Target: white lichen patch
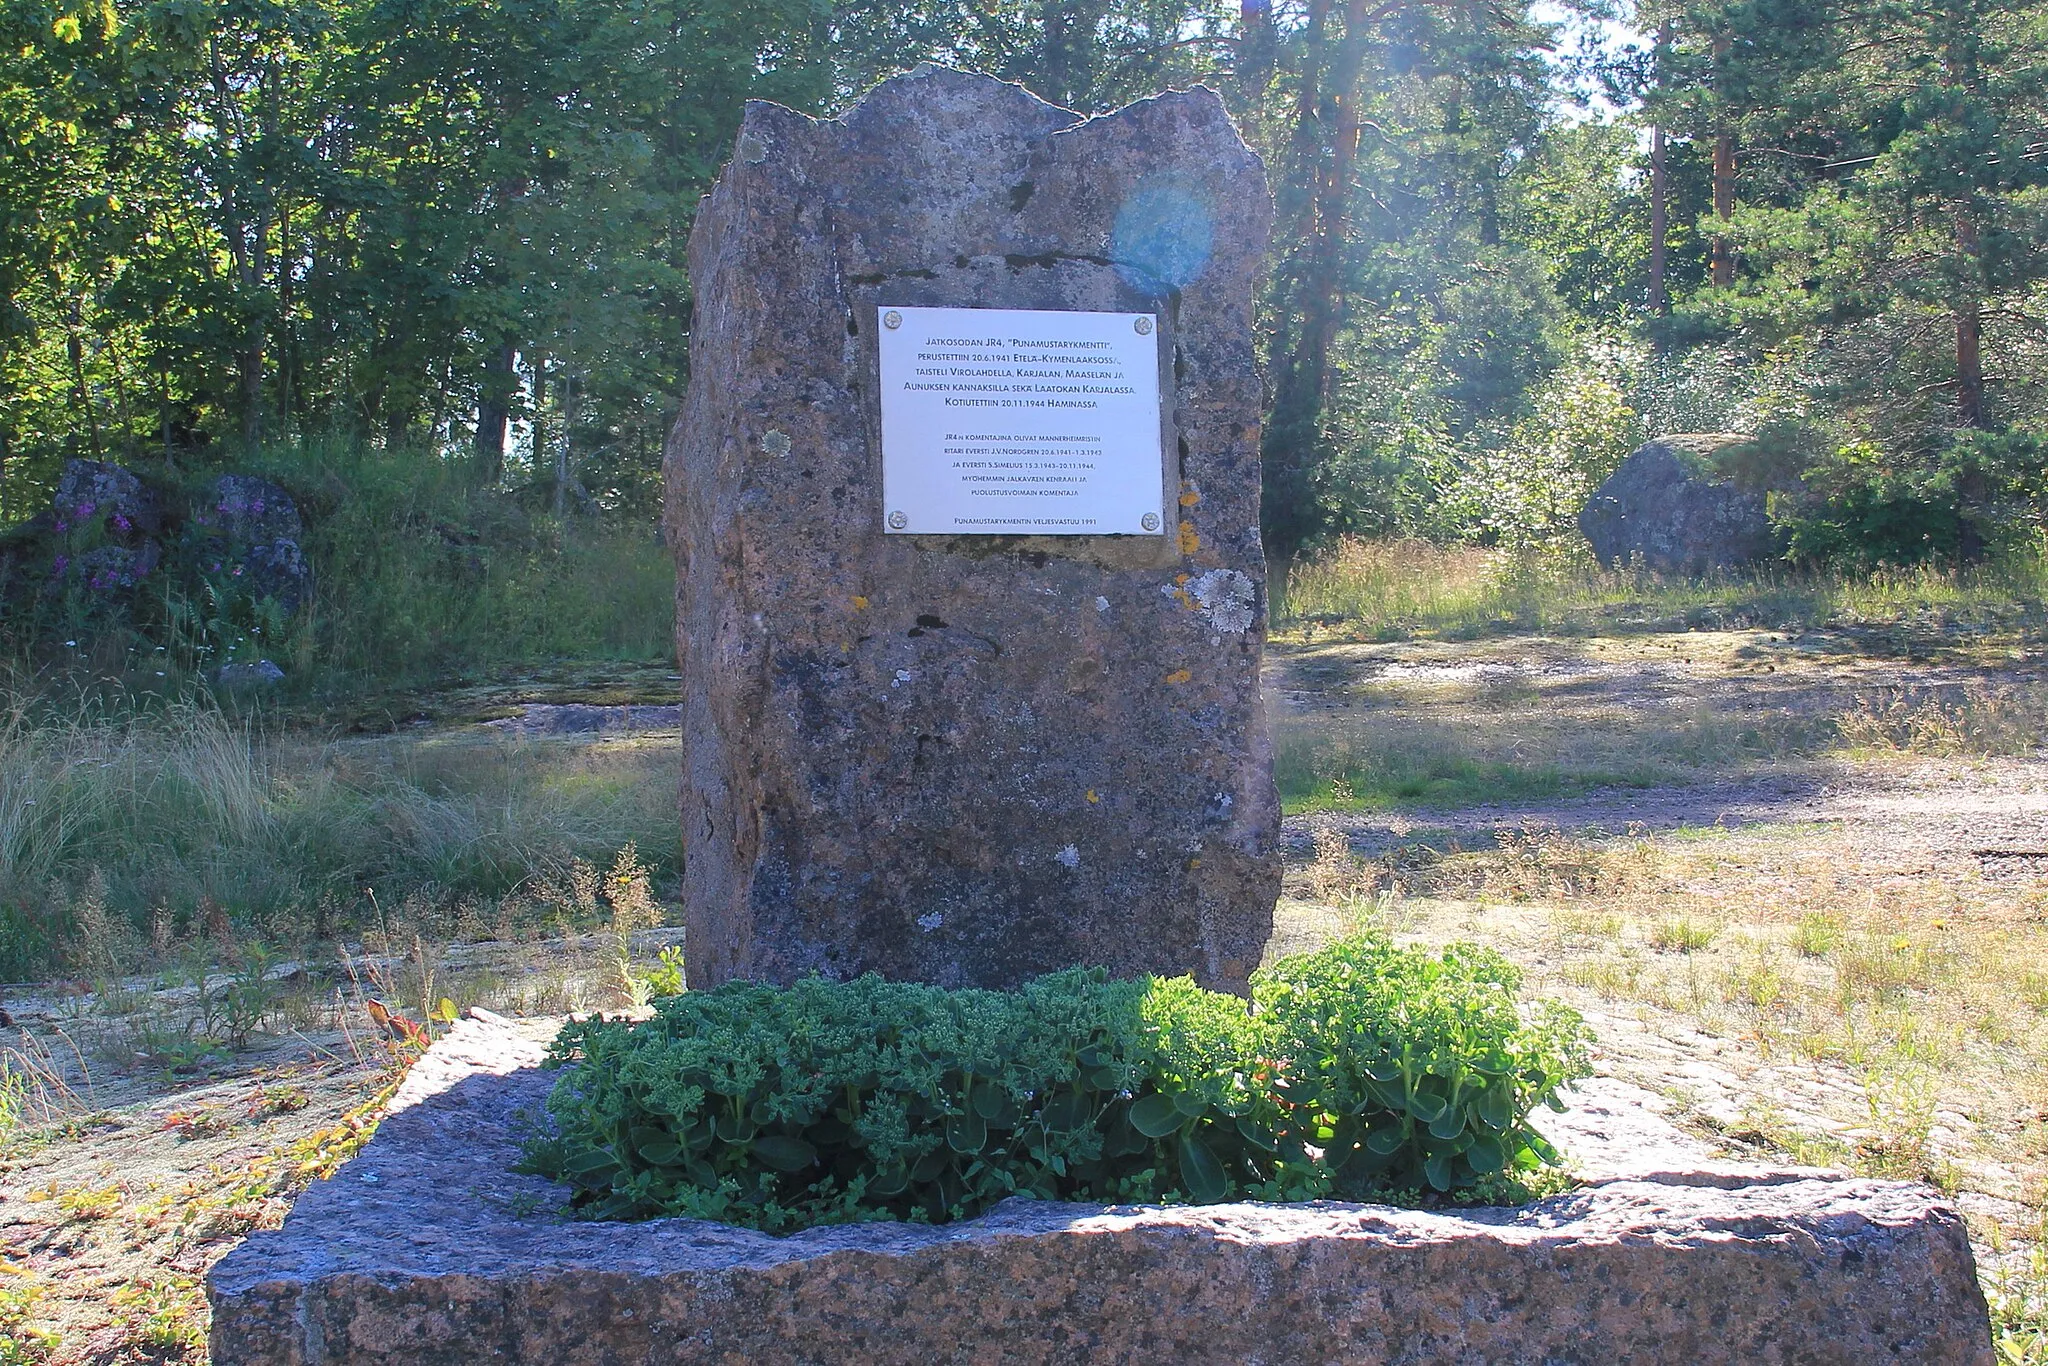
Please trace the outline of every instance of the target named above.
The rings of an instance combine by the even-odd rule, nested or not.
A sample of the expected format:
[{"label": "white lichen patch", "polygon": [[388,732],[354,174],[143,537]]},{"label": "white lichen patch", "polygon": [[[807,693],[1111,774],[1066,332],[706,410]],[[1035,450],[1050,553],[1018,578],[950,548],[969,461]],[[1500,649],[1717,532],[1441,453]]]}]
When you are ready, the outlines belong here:
[{"label": "white lichen patch", "polygon": [[1080,855],[1077,846],[1070,844],[1061,849],[1055,856],[1055,861],[1069,869],[1073,869],[1077,867],[1080,861]]},{"label": "white lichen patch", "polygon": [[1198,604],[1216,631],[1239,635],[1249,629],[1256,619],[1256,589],[1250,577],[1235,569],[1221,568],[1208,571],[1189,580],[1184,589]]},{"label": "white lichen patch", "polygon": [[936,912],[930,912],[922,916],[918,917],[916,922],[920,929],[927,933],[931,933],[939,928],[943,922],[943,914]]}]

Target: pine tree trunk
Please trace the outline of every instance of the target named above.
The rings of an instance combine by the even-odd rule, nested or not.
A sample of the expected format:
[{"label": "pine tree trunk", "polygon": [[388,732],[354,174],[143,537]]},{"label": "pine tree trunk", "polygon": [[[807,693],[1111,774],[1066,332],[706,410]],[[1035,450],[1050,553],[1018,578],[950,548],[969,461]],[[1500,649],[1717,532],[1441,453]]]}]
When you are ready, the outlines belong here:
[{"label": "pine tree trunk", "polygon": [[1981,299],[1974,277],[1978,264],[1979,238],[1975,218],[1968,204],[1956,209],[1955,237],[1958,251],[1963,258],[1967,278],[1954,304],[1956,347],[1956,388],[1958,421],[1964,428],[1984,427],[1981,343],[1982,316]]},{"label": "pine tree trunk", "polygon": [[75,398],[81,413],[86,417],[94,460],[103,459],[103,448],[96,410],[92,400],[83,365],[83,344],[77,330],[79,323],[78,311],[74,305],[72,324],[67,336],[67,355],[73,371]]},{"label": "pine tree trunk", "polygon": [[1235,63],[1235,73],[1241,94],[1249,101],[1256,101],[1270,83],[1275,57],[1275,40],[1271,0],[1240,0],[1240,40]]},{"label": "pine tree trunk", "polygon": [[516,365],[517,346],[507,338],[487,360],[479,394],[478,419],[473,441],[479,481],[487,487],[496,487],[503,479],[506,440],[513,393],[517,386]]},{"label": "pine tree trunk", "polygon": [[1716,138],[1713,162],[1713,210],[1717,223],[1717,230],[1712,238],[1710,250],[1711,283],[1725,289],[1734,283],[1734,250],[1732,240],[1726,229],[1732,218],[1735,199],[1735,148],[1733,135],[1725,132]]},{"label": "pine tree trunk", "polygon": [[529,423],[531,445],[529,478],[536,482],[550,457],[550,449],[547,443],[545,411],[547,357],[545,352],[535,349],[529,356],[531,406]]},{"label": "pine tree trunk", "polygon": [[565,517],[567,496],[570,480],[570,447],[574,418],[575,384],[573,375],[565,373],[560,383],[562,428],[561,438],[555,449],[554,467],[553,512],[558,521]]},{"label": "pine tree trunk", "polygon": [[1273,523],[1280,530],[1278,552],[1290,554],[1313,527],[1315,513],[1308,504],[1313,461],[1329,391],[1329,357],[1342,316],[1342,276],[1348,233],[1350,192],[1362,130],[1358,106],[1363,94],[1359,89],[1369,27],[1366,0],[1346,0],[1344,36],[1338,48],[1331,86],[1336,116],[1329,157],[1315,178],[1311,239],[1302,287],[1300,332],[1275,401],[1276,437],[1285,443],[1284,494],[1297,505],[1278,510]]},{"label": "pine tree trunk", "polygon": [[[1722,126],[1715,140],[1712,167],[1712,210],[1717,224],[1710,246],[1710,280],[1716,288],[1732,287],[1734,280],[1734,247],[1727,230],[1733,215],[1736,185],[1736,153],[1734,135],[1726,126],[1726,106],[1720,112]],[[1724,35],[1714,39],[1713,49],[1717,62],[1730,48],[1730,39]]]},{"label": "pine tree trunk", "polygon": [[[1652,127],[1650,155],[1651,208],[1649,276],[1649,300],[1652,313],[1666,317],[1671,310],[1667,281],[1668,253],[1669,176],[1666,132],[1661,124]],[[1664,57],[1673,36],[1669,20],[1660,24],[1655,52],[1656,69],[1655,80],[1660,90],[1664,84]]]}]

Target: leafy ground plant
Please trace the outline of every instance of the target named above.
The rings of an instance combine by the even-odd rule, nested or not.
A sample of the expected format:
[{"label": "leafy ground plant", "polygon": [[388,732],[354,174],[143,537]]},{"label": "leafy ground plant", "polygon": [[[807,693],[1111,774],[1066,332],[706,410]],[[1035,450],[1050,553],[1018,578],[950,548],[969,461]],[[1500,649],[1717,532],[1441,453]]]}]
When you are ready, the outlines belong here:
[{"label": "leafy ground plant", "polygon": [[821,1224],[892,1218],[934,1222],[970,1217],[1005,1197],[1210,1203],[1233,1198],[1289,1200],[1407,1189],[1467,1192],[1507,1173],[1533,1173],[1557,1158],[1526,1117],[1588,1071],[1587,1031],[1574,1013],[1548,1006],[1523,1017],[1514,997],[1520,978],[1498,954],[1463,946],[1433,955],[1370,933],[1273,965],[1254,978],[1252,1003],[1177,979],[1112,981],[1099,971],[1067,970],[1008,993],[885,982],[807,980],[785,989],[740,983],[665,1000],[645,1024],[594,1019],[566,1026],[551,1055],[566,1070],[550,1102],[551,1129],[528,1144],[526,1168],[572,1185],[579,1214],[608,1219],[684,1214],[780,1232]]}]

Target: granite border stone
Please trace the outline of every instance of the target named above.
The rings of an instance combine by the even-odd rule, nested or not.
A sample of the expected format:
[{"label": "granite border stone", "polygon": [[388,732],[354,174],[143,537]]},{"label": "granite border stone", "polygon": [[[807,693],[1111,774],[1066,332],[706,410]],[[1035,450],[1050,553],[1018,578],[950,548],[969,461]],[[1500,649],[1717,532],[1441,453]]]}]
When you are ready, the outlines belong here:
[{"label": "granite border stone", "polygon": [[553,1022],[514,1022],[477,1011],[436,1044],[406,1078],[374,1140],[332,1178],[307,1190],[280,1230],[256,1233],[210,1274],[214,1366],[328,1366],[332,1363],[872,1363],[1029,1362],[1338,1363],[1840,1363],[1991,1363],[1986,1310],[1960,1215],[1928,1188],[1817,1171],[1717,1163],[1613,1083],[1599,1083],[1551,1131],[1581,1159],[1587,1186],[1522,1208],[1419,1211],[1351,1204],[1118,1207],[1010,1201],[977,1220],[939,1228],[891,1223],[816,1229],[785,1238],[679,1218],[620,1225],[566,1220],[563,1188],[507,1170],[554,1077],[538,1067]]}]

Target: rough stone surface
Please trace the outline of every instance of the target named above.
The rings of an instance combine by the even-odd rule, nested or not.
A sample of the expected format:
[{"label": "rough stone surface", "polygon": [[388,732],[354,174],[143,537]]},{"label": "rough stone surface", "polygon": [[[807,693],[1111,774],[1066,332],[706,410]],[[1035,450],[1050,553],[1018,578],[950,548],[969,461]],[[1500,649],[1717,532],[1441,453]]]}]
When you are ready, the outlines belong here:
[{"label": "rough stone surface", "polygon": [[267,658],[251,662],[237,662],[224,665],[213,672],[213,683],[218,688],[237,692],[263,690],[283,682],[286,676],[281,668]]},{"label": "rough stone surface", "polygon": [[[279,1231],[256,1233],[210,1274],[214,1366],[435,1363],[906,1363],[1346,1363],[1713,1364],[1991,1363],[1985,1308],[1960,1217],[1927,1188],[1796,1169],[1747,1168],[1708,1160],[1613,1084],[1551,1131],[1574,1147],[1594,1185],[1523,1208],[1425,1212],[1333,1203],[1297,1206],[1105,1207],[1010,1201],[976,1221],[945,1227],[882,1224],[822,1229],[782,1238],[684,1219],[620,1225],[564,1222],[560,1188],[508,1172],[520,1113],[536,1108],[554,1078],[535,1069],[549,1027],[479,1015],[438,1042],[406,1080],[374,1141],[331,1180],[310,1188]],[[1608,1170],[1606,1143],[1672,1158]]]},{"label": "rough stone surface", "polygon": [[1709,460],[1716,451],[1751,440],[1739,434],[1678,434],[1661,437],[1637,448],[1595,492],[1580,515],[1579,526],[1603,566],[1625,565],[1638,558],[1650,568],[1665,572],[1692,573],[1751,564],[1773,555],[1779,549],[1761,494],[1739,487],[1714,472]]},{"label": "rough stone surface", "polygon": [[217,478],[204,505],[196,512],[196,519],[238,543],[258,543],[283,539],[295,541],[303,539],[303,525],[292,496],[280,486],[255,476],[228,474]]},{"label": "rough stone surface", "polygon": [[53,500],[58,531],[97,522],[110,537],[124,542],[163,531],[164,505],[155,491],[132,472],[112,463],[79,459],[66,460]]},{"label": "rough stone surface", "polygon": [[225,556],[238,570],[244,591],[255,597],[273,599],[287,615],[295,614],[312,592],[313,572],[302,550],[304,529],[296,506],[286,489],[254,476],[231,474],[217,478],[203,504],[195,510],[193,519],[226,541]]},{"label": "rough stone surface", "polygon": [[[749,105],[732,162],[701,210],[691,239],[693,384],[667,450],[667,541],[678,549],[678,636],[688,754],[682,817],[692,985],[877,972],[949,985],[1004,986],[1073,963],[1194,975],[1211,985],[1240,990],[1268,935],[1279,882],[1278,811],[1258,682],[1266,605],[1257,502],[1259,389],[1252,349],[1252,291],[1271,212],[1261,170],[1209,90],[1171,93],[1089,120],[986,77],[931,69],[884,83],[840,119],[823,123],[766,102]],[[875,333],[879,304],[1158,312],[1172,360],[1180,525],[1167,537],[884,536]]]}]

